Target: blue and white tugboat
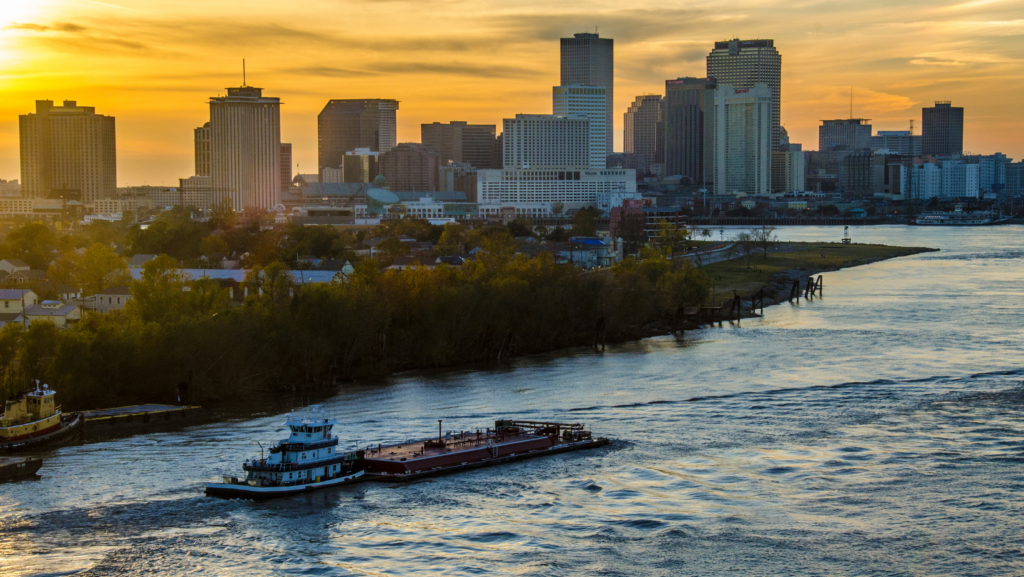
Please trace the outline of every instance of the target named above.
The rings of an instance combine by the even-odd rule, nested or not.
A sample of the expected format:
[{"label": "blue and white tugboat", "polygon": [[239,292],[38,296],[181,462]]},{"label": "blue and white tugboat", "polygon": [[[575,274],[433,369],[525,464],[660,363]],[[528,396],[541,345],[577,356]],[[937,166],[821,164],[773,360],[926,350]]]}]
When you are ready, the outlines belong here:
[{"label": "blue and white tugboat", "polygon": [[308,492],[314,490],[353,482],[363,475],[363,461],[361,451],[345,453],[337,451],[338,438],[330,432],[338,422],[325,416],[318,406],[312,406],[308,414],[298,417],[289,416],[285,424],[290,429],[290,436],[269,450],[269,455],[244,461],[245,478],[225,477],[222,483],[209,483],[206,487],[206,495],[228,498],[262,499]]}]

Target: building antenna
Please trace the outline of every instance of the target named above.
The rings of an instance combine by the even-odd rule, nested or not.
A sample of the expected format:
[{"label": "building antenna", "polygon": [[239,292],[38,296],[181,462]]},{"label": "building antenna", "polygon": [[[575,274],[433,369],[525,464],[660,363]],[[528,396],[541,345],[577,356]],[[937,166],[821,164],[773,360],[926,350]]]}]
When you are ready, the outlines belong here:
[{"label": "building antenna", "polygon": [[914,119],[910,119],[910,135],[913,135],[914,133]]},{"label": "building antenna", "polygon": [[244,57],[242,62],[243,66],[243,87],[246,86],[246,76],[245,65],[245,61]]},{"label": "building antenna", "polygon": [[853,108],[853,88],[851,84],[850,91],[850,119],[854,118],[853,117],[853,112],[852,114]]}]

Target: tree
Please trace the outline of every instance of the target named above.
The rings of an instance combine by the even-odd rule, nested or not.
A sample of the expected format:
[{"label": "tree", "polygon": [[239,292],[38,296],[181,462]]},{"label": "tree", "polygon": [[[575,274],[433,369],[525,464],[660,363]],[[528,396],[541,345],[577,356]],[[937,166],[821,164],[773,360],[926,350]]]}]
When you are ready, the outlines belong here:
[{"label": "tree", "polygon": [[750,234],[754,241],[762,246],[763,252],[763,258],[767,259],[767,252],[769,245],[774,244],[778,240],[776,235],[774,233],[776,227],[770,226],[763,226],[760,228],[756,228],[752,229]]},{"label": "tree", "polygon": [[596,236],[597,232],[597,220],[600,215],[600,211],[594,207],[586,207],[577,211],[573,217],[573,225],[572,230],[573,236],[584,237],[589,237]]},{"label": "tree", "polygon": [[132,281],[125,259],[119,256],[109,247],[97,243],[88,248],[77,261],[75,268],[75,276],[78,280],[84,293],[91,295],[99,292],[108,287],[120,285],[127,285]]},{"label": "tree", "polygon": [[551,207],[551,211],[553,215],[558,216],[563,212],[564,208],[564,203],[555,201],[557,202],[552,203]]},{"label": "tree", "polygon": [[182,273],[174,259],[166,255],[161,255],[143,264],[142,278],[131,283],[132,297],[125,308],[132,315],[136,316],[146,322],[158,322],[179,318],[183,313],[184,296],[183,292],[189,277]]},{"label": "tree", "polygon": [[659,222],[658,231],[653,240],[653,244],[662,255],[669,258],[673,257],[677,249],[685,242],[689,235],[689,231],[684,228],[677,228],[674,224],[667,221]]},{"label": "tree", "polygon": [[378,251],[380,251],[386,261],[392,262],[399,256],[409,255],[410,249],[408,243],[402,241],[395,237],[389,238],[377,245]]},{"label": "tree", "polygon": [[751,256],[756,250],[758,246],[757,242],[749,233],[741,232],[736,237],[735,242],[739,249],[739,251],[746,259],[747,268],[749,269]]},{"label": "tree", "polygon": [[646,241],[646,234],[644,229],[645,223],[645,218],[643,212],[628,211],[623,214],[618,226],[618,236],[623,240],[627,253],[632,254]]},{"label": "tree", "polygon": [[284,264],[280,262],[274,262],[264,268],[256,267],[248,272],[244,281],[250,289],[250,297],[259,302],[267,302],[273,307],[283,304],[290,295],[290,291],[293,279]]},{"label": "tree", "polygon": [[81,288],[78,284],[77,270],[79,258],[79,253],[69,250],[62,253],[50,266],[47,272],[47,278],[58,286],[63,285],[75,288]]},{"label": "tree", "polygon": [[545,239],[557,242],[564,242],[568,237],[566,230],[562,227],[558,226],[551,230]]},{"label": "tree", "polygon": [[448,256],[461,254],[462,250],[462,245],[465,240],[465,234],[462,225],[455,223],[447,223],[435,248],[440,255]]},{"label": "tree", "polygon": [[207,259],[213,259],[218,254],[227,255],[229,251],[229,248],[225,240],[217,236],[209,235],[200,241],[200,250],[203,256],[207,257]]}]

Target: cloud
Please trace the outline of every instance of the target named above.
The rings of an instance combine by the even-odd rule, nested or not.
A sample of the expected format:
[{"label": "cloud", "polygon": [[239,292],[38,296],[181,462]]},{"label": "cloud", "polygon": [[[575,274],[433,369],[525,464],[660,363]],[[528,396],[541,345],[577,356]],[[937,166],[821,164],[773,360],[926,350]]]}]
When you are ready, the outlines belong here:
[{"label": "cloud", "polygon": [[31,23],[13,23],[3,29],[14,30],[24,30],[38,32],[67,32],[74,33],[86,31],[85,27],[70,23],[56,23],[50,26]]},{"label": "cloud", "polygon": [[925,58],[917,58],[909,60],[909,64],[920,66],[965,66],[964,62],[953,60],[946,60],[927,57]]},{"label": "cloud", "polygon": [[540,71],[522,67],[495,65],[479,65],[462,62],[440,63],[417,61],[399,61],[395,62],[374,62],[365,69],[357,69],[322,66],[314,66],[286,69],[285,72],[304,76],[349,78],[358,77],[381,76],[387,74],[436,74],[488,78],[528,77],[540,74]]}]

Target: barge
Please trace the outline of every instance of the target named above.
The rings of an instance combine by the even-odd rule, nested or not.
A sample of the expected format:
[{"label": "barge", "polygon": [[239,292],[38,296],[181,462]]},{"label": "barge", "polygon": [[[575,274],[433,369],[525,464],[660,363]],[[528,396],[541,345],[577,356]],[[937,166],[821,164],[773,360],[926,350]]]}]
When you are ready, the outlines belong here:
[{"label": "barge", "polygon": [[184,406],[157,404],[144,404],[102,409],[87,410],[81,412],[88,431],[111,429],[125,427],[140,427],[148,425],[179,423],[183,421],[194,422],[202,407],[196,406]]},{"label": "barge", "polygon": [[366,449],[363,454],[366,481],[406,481],[569,451],[599,447],[611,443],[608,438],[596,438],[581,424],[515,420],[497,420],[493,429],[451,432],[442,436],[442,421],[438,420],[438,438]]},{"label": "barge", "polygon": [[34,476],[40,468],[42,464],[42,459],[35,457],[0,457],[0,481],[4,481],[29,476]]},{"label": "barge", "polygon": [[0,453],[23,451],[66,442],[73,440],[81,433],[84,422],[78,413],[65,414],[61,410],[61,406],[55,404],[55,392],[46,385],[41,386],[37,380],[35,389],[6,401],[4,414],[0,416]]}]

